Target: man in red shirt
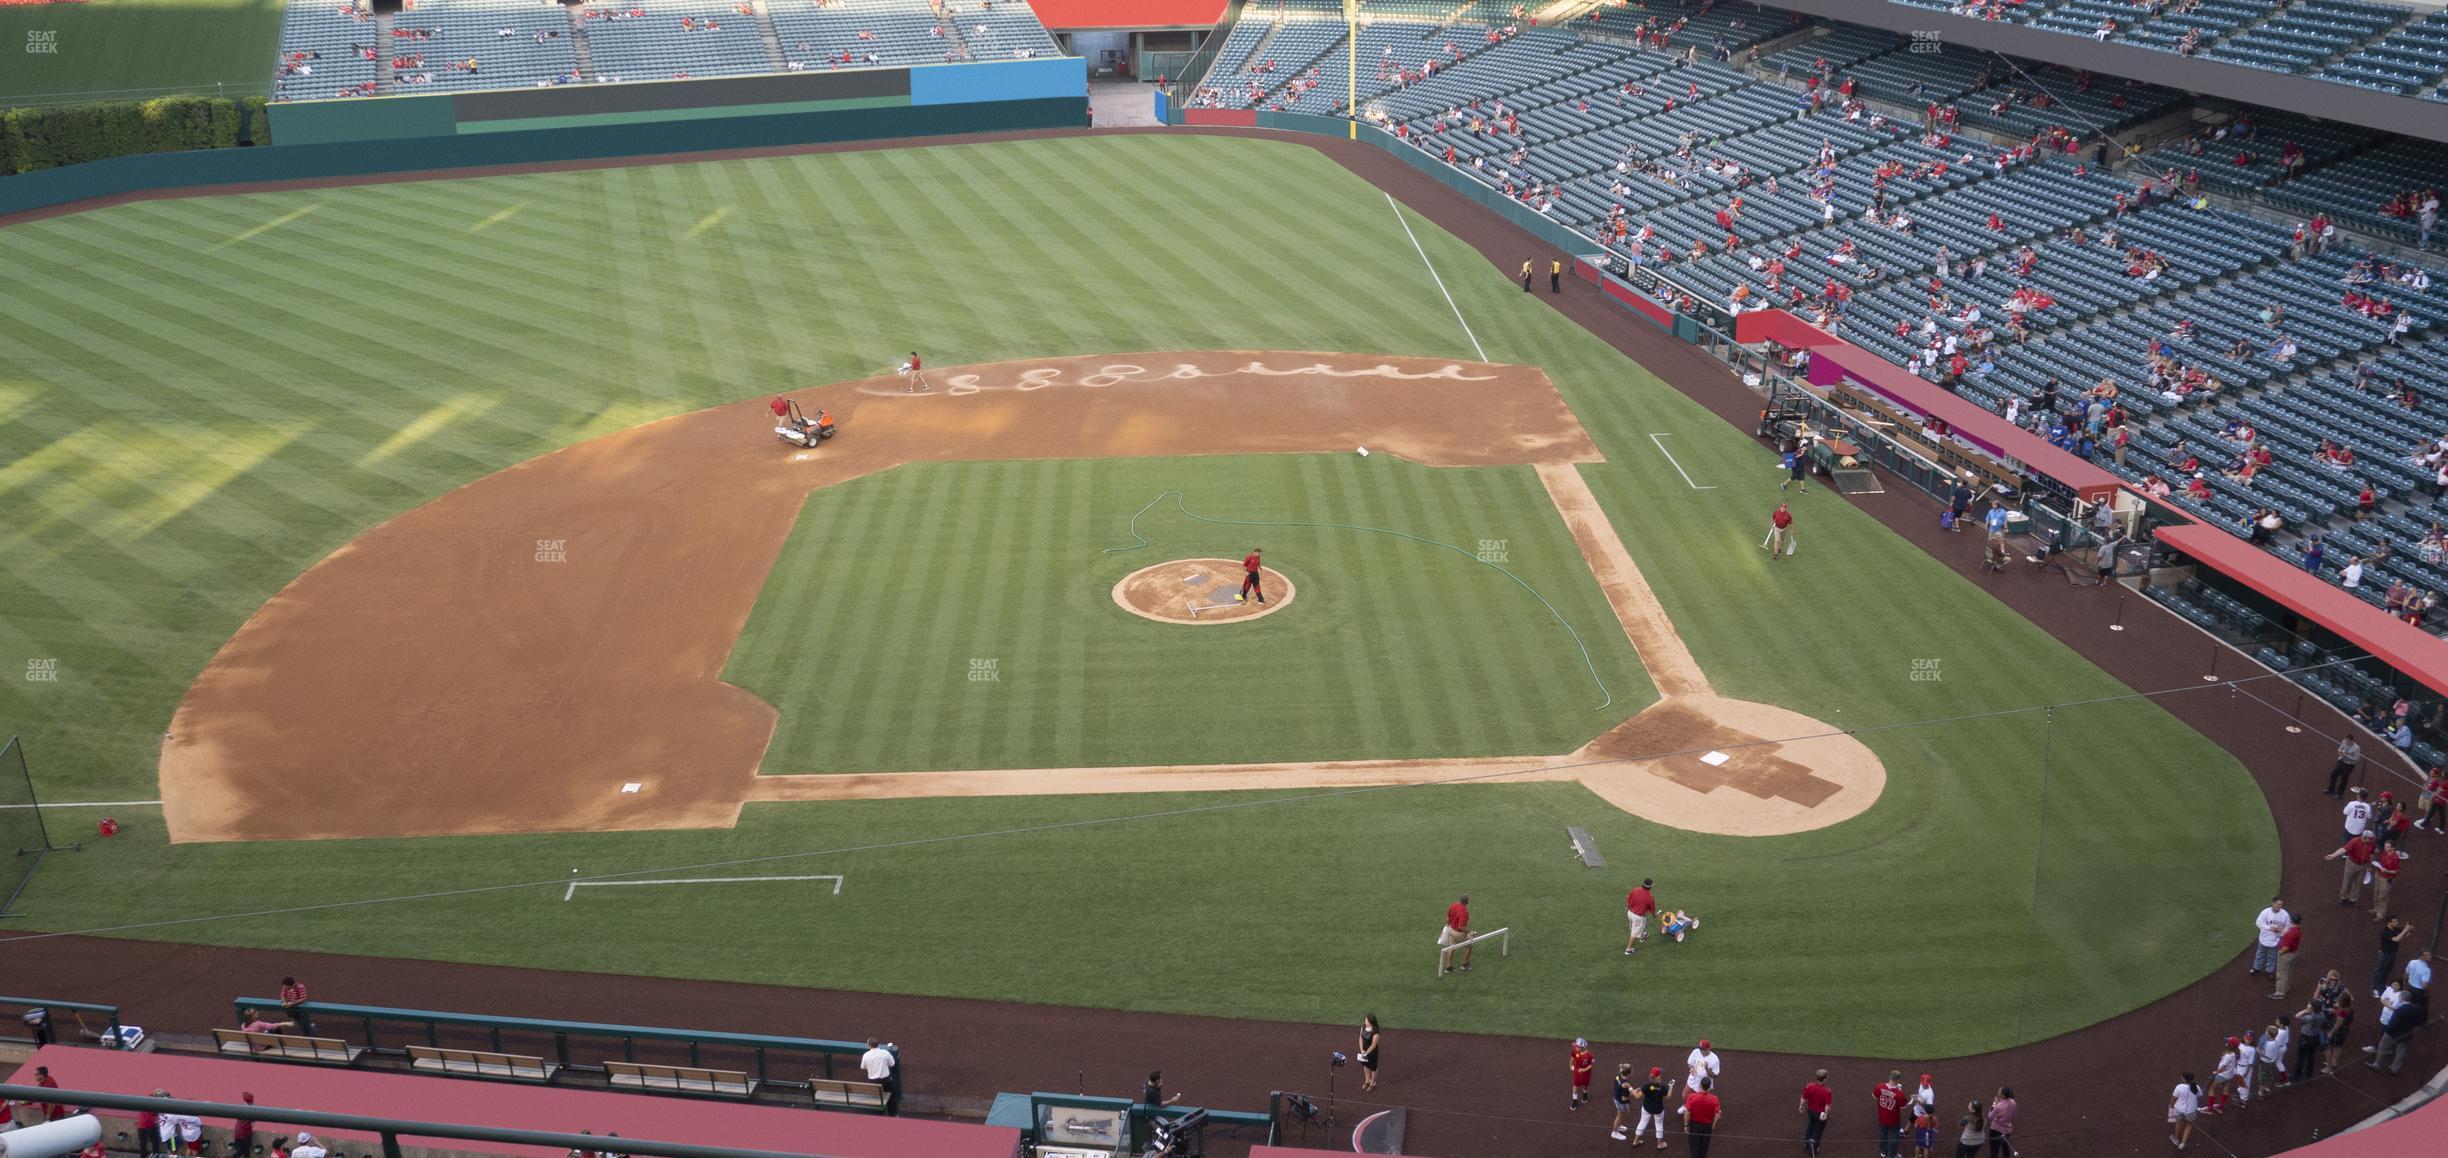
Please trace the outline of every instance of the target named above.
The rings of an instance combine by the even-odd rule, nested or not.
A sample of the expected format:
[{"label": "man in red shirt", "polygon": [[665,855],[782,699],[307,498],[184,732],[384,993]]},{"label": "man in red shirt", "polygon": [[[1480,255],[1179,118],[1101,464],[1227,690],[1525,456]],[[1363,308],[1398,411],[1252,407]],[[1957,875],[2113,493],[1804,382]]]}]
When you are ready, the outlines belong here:
[{"label": "man in red shirt", "polygon": [[279,1001],[289,1021],[294,1022],[300,1034],[311,1036],[316,1032],[310,1014],[300,1007],[308,1000],[308,988],[291,975],[282,978]]},{"label": "man in red shirt", "polygon": [[1572,1042],[1570,1055],[1571,1091],[1570,1109],[1577,1109],[1589,1100],[1589,1089],[1594,1067],[1594,1055],[1585,1038],[1577,1038]]},{"label": "man in red shirt", "polygon": [[1900,1158],[1900,1148],[1904,1130],[1906,1094],[1900,1080],[1900,1071],[1891,1071],[1888,1078],[1874,1088],[1874,1100],[1878,1121],[1880,1158]]},{"label": "man in red shirt", "polygon": [[2384,844],[2371,863],[2373,878],[2374,921],[2385,921],[2393,882],[2401,870],[2403,857],[2393,839]]},{"label": "man in red shirt", "polygon": [[1713,1092],[1714,1079],[1704,1079],[1699,1089],[1687,1093],[1682,1112],[1686,1119],[1690,1158],[1706,1158],[1712,1140],[1714,1127],[1723,1115],[1721,1101]]},{"label": "man in red shirt", "polygon": [[[1442,948],[1461,944],[1469,939],[1469,894],[1461,894],[1458,901],[1449,906],[1438,944]],[[1466,944],[1461,949],[1462,960],[1459,967],[1462,971],[1469,971],[1472,948]],[[1456,967],[1448,956],[1441,974],[1450,974]]]},{"label": "man in red shirt", "polygon": [[1781,502],[1772,514],[1772,527],[1765,545],[1770,552],[1772,560],[1786,553],[1788,533],[1793,520],[1786,503]]},{"label": "man in red shirt", "polygon": [[1652,893],[1653,880],[1644,878],[1640,885],[1630,890],[1627,896],[1626,906],[1629,929],[1625,956],[1633,955],[1639,941],[1646,938],[1648,922],[1657,907]]},{"label": "man in red shirt", "polygon": [[922,374],[922,360],[918,352],[914,350],[910,353],[905,372],[908,382],[907,389],[911,392],[919,392],[929,389]]},{"label": "man in red shirt", "polygon": [[2292,965],[2296,958],[2302,937],[2302,923],[2293,923],[2280,935],[2274,972],[2275,990],[2271,996],[2272,1000],[2284,1000],[2288,988]]},{"label": "man in red shirt", "polygon": [[1245,580],[1240,592],[1236,597],[1236,602],[1242,601],[1254,594],[1258,603],[1262,604],[1266,602],[1261,583],[1261,549],[1253,548],[1245,557],[1243,564],[1245,572]]},{"label": "man in red shirt", "polygon": [[2373,857],[2373,840],[2366,833],[2356,833],[2340,848],[2323,859],[2330,860],[2344,860],[2338,903],[2342,906],[2351,906],[2360,902],[2364,878]]},{"label": "man in red shirt", "polygon": [[1814,1078],[1803,1087],[1800,1098],[1800,1108],[1805,1118],[1805,1131],[1804,1142],[1807,1154],[1818,1155],[1833,1097],[1832,1090],[1824,1083],[1828,1073],[1824,1068],[1815,1071]]}]

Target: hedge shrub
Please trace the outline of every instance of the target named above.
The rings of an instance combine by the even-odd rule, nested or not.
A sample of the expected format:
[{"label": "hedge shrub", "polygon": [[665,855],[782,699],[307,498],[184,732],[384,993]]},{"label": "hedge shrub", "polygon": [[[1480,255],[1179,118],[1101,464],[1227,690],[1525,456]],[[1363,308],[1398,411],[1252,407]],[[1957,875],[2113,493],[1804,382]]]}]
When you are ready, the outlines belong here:
[{"label": "hedge shrub", "polygon": [[229,98],[183,96],[67,106],[10,107],[0,111],[0,174],[21,173],[124,155],[235,147],[244,133],[257,143],[269,143],[268,127],[260,98],[251,98],[245,108]]}]

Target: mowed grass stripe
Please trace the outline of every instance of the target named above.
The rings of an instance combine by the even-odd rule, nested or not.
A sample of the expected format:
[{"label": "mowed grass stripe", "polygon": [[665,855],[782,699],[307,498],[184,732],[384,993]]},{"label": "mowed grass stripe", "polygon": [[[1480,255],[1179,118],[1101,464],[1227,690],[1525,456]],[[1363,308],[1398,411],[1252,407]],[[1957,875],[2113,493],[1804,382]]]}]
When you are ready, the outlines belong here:
[{"label": "mowed grass stripe", "polygon": [[[5,646],[57,649],[72,684],[0,683],[0,719],[25,722],[46,792],[62,798],[146,798],[160,731],[187,680],[252,609],[325,551],[390,513],[557,444],[764,389],[768,366],[823,380],[883,370],[921,340],[935,363],[1072,348],[1297,347],[1465,356],[1469,347],[1378,193],[1301,150],[1239,140],[1132,137],[733,162],[690,181],[608,171],[127,206],[0,231],[0,346],[23,351],[0,380],[0,451],[15,460],[67,439],[0,500],[0,526],[74,512],[0,567]],[[2118,1013],[2232,958],[2231,917],[2264,901],[2275,878],[2269,815],[2231,761],[2153,709],[2043,725],[2029,718],[1868,733],[1891,778],[1876,809],[1828,831],[1740,843],[1672,831],[1611,811],[1571,784],[1392,793],[1101,831],[1096,841],[1016,838],[853,859],[905,888],[823,909],[822,932],[871,951],[808,955],[753,898],[640,898],[563,913],[507,895],[263,925],[182,926],[172,935],[322,949],[1318,1020],[1370,1006],[1399,1026],[1674,1040],[1696,1033],[1765,1048],[1920,1054],[1989,1048]],[[780,771],[848,771],[995,752],[995,761],[1075,763],[1458,754],[1442,737],[1561,751],[1599,724],[1569,640],[1492,571],[1402,577],[1443,620],[1345,621],[1397,557],[1367,535],[1267,537],[1278,560],[1320,575],[1309,607],[1197,639],[1099,603],[1128,558],[912,591],[913,538],[979,534],[1087,560],[1156,492],[1179,485],[1201,510],[1255,506],[1510,540],[1511,564],[1593,636],[1610,621],[1594,589],[1550,582],[1576,558],[1529,472],[1491,471],[1396,485],[1406,463],[1338,456],[983,466],[948,491],[896,472],[818,494],[802,528],[849,526],[810,557],[786,553],[733,675],[784,707]],[[1586,476],[1718,686],[1855,727],[2099,693],[2113,683],[1871,520],[1810,495],[1798,567],[1770,571],[1755,547],[1776,477],[1757,446],[1524,294],[1459,241],[1415,218],[1412,225],[1493,356],[1545,368],[1610,460]],[[1137,811],[1192,797],[761,806],[726,832],[198,847],[132,833],[112,860],[54,859],[21,905],[50,929],[511,879],[536,862],[633,867]],[[1621,881],[1556,863],[1555,828],[1583,824],[1712,919],[1697,952],[1663,955],[1626,988],[1610,940]],[[1515,955],[1503,989],[1411,984],[1418,928],[1459,879],[1553,950]],[[236,439],[297,416],[313,430],[258,462],[139,442],[145,422],[169,414]],[[1044,911],[1102,911],[1118,878],[1169,898],[1088,946],[998,900],[1022,890]],[[1245,903],[1329,881],[1332,944]],[[1140,559],[1239,552],[1246,533],[1172,518]],[[1915,881],[1908,922],[1868,921],[1826,898],[1888,894]],[[991,646],[1011,672],[974,704],[965,659]],[[1620,703],[1639,669],[1619,641],[1597,657]],[[1802,972],[1819,979],[1808,1011],[1758,1003]],[[1715,492],[1691,492],[1646,439],[1670,430],[1677,457]],[[176,325],[152,332],[121,319],[183,294]],[[208,255],[203,248],[313,203],[324,208]],[[1426,694],[1474,706],[1429,719],[1392,701]],[[1915,1017],[1897,1022],[1888,978],[1915,977]],[[1209,922],[1198,945],[1168,935],[1184,911]],[[942,600],[975,599],[965,622],[927,613]],[[183,343],[216,325],[236,331],[197,355]],[[1939,658],[1942,682],[1911,681],[1913,659]],[[899,279],[881,290],[860,272],[872,256]],[[740,207],[689,240],[717,203]],[[2145,766],[2086,757],[2143,750]],[[468,932],[519,926],[515,944]]]}]

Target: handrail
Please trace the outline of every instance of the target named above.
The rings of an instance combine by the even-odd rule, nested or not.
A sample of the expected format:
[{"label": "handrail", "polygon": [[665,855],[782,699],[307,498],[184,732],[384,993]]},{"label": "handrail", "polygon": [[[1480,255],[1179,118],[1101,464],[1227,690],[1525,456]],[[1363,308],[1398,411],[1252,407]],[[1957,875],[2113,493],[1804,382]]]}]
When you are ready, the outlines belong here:
[{"label": "handrail", "polygon": [[[440,1046],[436,1027],[451,1026],[492,1030],[493,1052],[501,1052],[502,1032],[544,1034],[553,1039],[559,1064],[571,1066],[570,1037],[599,1037],[620,1039],[625,1061],[635,1061],[633,1043],[639,1040],[687,1043],[692,1066],[701,1065],[699,1048],[707,1045],[752,1050],[759,1080],[769,1080],[766,1055],[769,1050],[824,1054],[824,1077],[833,1078],[833,1057],[862,1054],[870,1047],[864,1042],[734,1032],[574,1021],[312,1001],[288,1007],[311,1018],[322,1016],[357,1020],[364,1030],[367,1048],[382,1048],[376,1038],[375,1021],[423,1023],[427,1030],[425,1044]],[[278,999],[241,997],[233,1001],[235,1011],[283,1009]],[[906,1088],[907,1074],[896,1061],[896,1073]]]},{"label": "handrail", "polygon": [[[400,1137],[449,1139],[562,1149],[574,1153],[599,1150],[605,1143],[602,1135],[507,1128],[294,1109],[250,1103],[236,1104],[0,1083],[0,1099],[128,1111],[178,1112],[198,1117],[224,1118],[379,1134],[387,1158],[400,1158]],[[618,1139],[623,1153],[661,1158],[809,1158],[815,1151],[783,1152],[623,1136]]]},{"label": "handrail", "polygon": [[1179,76],[1172,78],[1173,90],[1178,100],[1186,101],[1204,81],[1206,72],[1211,69],[1232,29],[1237,25],[1245,7],[1245,0],[1230,0],[1226,11]]},{"label": "handrail", "polygon": [[[105,1014],[110,1019],[109,1032],[103,1039],[106,1048],[120,1048],[121,1017],[119,1005],[23,997],[0,996],[0,1006],[13,1006]],[[57,1029],[55,1020],[51,1028],[55,1037]]]}]

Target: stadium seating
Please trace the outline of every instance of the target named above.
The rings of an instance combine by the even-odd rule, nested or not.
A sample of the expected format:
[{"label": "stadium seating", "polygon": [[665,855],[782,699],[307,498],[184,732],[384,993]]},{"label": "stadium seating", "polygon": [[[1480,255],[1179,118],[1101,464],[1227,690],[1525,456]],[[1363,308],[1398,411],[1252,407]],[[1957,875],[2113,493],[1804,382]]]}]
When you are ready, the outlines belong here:
[{"label": "stadium seating", "polygon": [[2356,0],[2214,0],[2146,7],[2120,0],[2039,0],[1991,9],[1976,2],[1959,4],[1938,0],[1892,0],[1908,6],[1988,15],[2056,33],[2106,39],[2238,65],[2302,75],[2389,92],[2448,101],[2438,87],[2448,76],[2448,14],[2407,5]]},{"label": "stadium seating", "polygon": [[[335,0],[291,0],[284,21],[274,99],[291,100],[540,86],[566,83],[664,80],[827,68],[905,66],[1060,55],[1059,47],[1023,0],[614,0],[588,4],[575,13],[554,0],[423,0],[385,19]],[[766,39],[768,19],[779,59]],[[1264,30],[1258,28],[1243,43],[1254,44]]]},{"label": "stadium seating", "polygon": [[2448,12],[2435,11],[2371,44],[2354,51],[2316,74],[2323,78],[2404,94],[2435,86],[2448,77]]},{"label": "stadium seating", "polygon": [[273,86],[273,100],[310,100],[373,95],[377,84],[377,65],[371,53],[382,51],[377,27],[368,9],[335,0],[294,0],[285,11],[279,43],[280,60]]},{"label": "stadium seating", "polygon": [[[569,12],[560,5],[533,0],[426,0],[394,16],[391,55],[421,57],[419,64],[393,68],[395,92],[454,91],[567,83],[580,79]],[[421,38],[400,35],[410,31],[424,34]]]},{"label": "stadium seating", "polygon": [[778,70],[762,39],[754,14],[740,12],[740,6],[707,0],[613,0],[606,4],[588,6],[582,11],[595,80],[640,81],[762,73]]},{"label": "stadium seating", "polygon": [[1005,0],[999,5],[989,0],[946,0],[945,11],[965,46],[968,59],[984,61],[1059,55],[1058,47],[1028,5],[1020,0]]},{"label": "stadium seating", "polygon": [[944,19],[918,4],[881,0],[768,0],[768,10],[788,66],[800,68],[830,68],[941,63],[961,58],[959,45],[949,36]]},{"label": "stadium seating", "polygon": [[2309,213],[2321,212],[2358,227],[2397,238],[2413,239],[2415,222],[2383,213],[2390,199],[2403,192],[2448,189],[2448,146],[2400,139],[2301,176],[2269,190],[2271,201]]},{"label": "stadium seating", "polygon": [[2198,54],[2204,57],[2287,73],[2305,73],[2331,58],[2349,51],[2409,18],[2408,9],[2343,0],[2297,0],[2263,21],[2252,25]]}]

